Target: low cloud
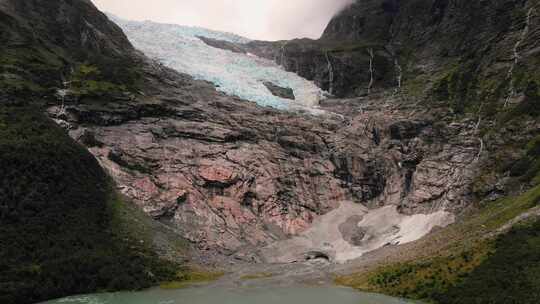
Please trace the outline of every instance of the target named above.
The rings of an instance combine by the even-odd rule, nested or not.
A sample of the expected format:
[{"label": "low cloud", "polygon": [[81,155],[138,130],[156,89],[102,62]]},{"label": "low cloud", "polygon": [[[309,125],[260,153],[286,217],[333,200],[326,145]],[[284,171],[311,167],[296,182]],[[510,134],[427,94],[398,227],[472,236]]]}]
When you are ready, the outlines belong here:
[{"label": "low cloud", "polygon": [[253,39],[270,40],[277,40],[307,37],[312,38],[319,38],[330,19],[353,0],[152,0],[92,0],[101,10],[112,13],[120,17],[135,20],[146,20],[204,27],[212,29],[236,33]]}]

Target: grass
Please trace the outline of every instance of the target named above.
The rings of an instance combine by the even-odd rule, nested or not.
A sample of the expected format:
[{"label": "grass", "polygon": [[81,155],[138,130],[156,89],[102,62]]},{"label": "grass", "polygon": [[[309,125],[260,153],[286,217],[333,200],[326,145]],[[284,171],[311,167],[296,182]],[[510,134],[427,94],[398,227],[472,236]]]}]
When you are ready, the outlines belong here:
[{"label": "grass", "polygon": [[185,288],[191,286],[195,284],[205,283],[209,282],[214,281],[222,277],[226,273],[222,272],[203,271],[201,270],[187,269],[187,270],[177,273],[177,280],[175,281],[164,282],[160,284],[160,288],[165,289],[180,289]]},{"label": "grass", "polygon": [[434,296],[435,302],[443,304],[476,303],[504,304],[508,303],[533,304],[540,303],[540,219],[533,222],[526,222],[516,226],[509,232],[499,237],[494,244],[495,251],[489,255],[485,261],[442,293]]},{"label": "grass", "polygon": [[241,280],[254,280],[268,278],[273,277],[274,275],[273,273],[265,272],[259,272],[261,273],[247,274],[240,277]]},{"label": "grass", "polygon": [[[520,196],[502,199],[486,206],[476,214],[439,232],[438,238],[447,241],[439,247],[434,255],[406,261],[393,263],[364,272],[345,276],[338,276],[335,283],[370,292],[374,292],[437,303],[533,303],[524,298],[523,302],[492,302],[482,300],[482,296],[477,296],[476,302],[453,302],[450,294],[456,295],[459,290],[469,290],[471,286],[486,278],[495,283],[498,279],[508,281],[505,276],[532,276],[532,281],[523,283],[534,284],[539,282],[534,273],[525,266],[530,264],[534,270],[537,266],[540,249],[538,240],[539,224],[530,225],[513,231],[494,240],[488,236],[508,222],[529,209],[539,205],[540,197],[540,184]],[[485,288],[485,293],[502,294],[495,285]],[[513,261],[510,248],[520,248]],[[515,234],[521,235],[521,238],[513,238]],[[515,269],[511,271],[510,266],[516,264]],[[486,274],[490,273],[491,278]],[[539,300],[540,296],[534,299]]]},{"label": "grass", "polygon": [[395,296],[414,299],[430,299],[439,292],[449,287],[460,278],[466,275],[481,264],[486,258],[491,249],[491,245],[487,242],[482,242],[473,247],[458,254],[454,254],[443,257],[438,257],[412,263],[403,263],[382,267],[374,271],[361,276],[339,277],[335,280],[337,284],[354,287],[354,288],[372,292],[389,294]]},{"label": "grass", "polygon": [[100,97],[105,96],[118,95],[128,90],[128,88],[125,84],[109,82],[109,77],[105,77],[99,67],[93,64],[83,63],[84,64],[79,64],[71,75],[70,79],[72,92],[81,97]]}]

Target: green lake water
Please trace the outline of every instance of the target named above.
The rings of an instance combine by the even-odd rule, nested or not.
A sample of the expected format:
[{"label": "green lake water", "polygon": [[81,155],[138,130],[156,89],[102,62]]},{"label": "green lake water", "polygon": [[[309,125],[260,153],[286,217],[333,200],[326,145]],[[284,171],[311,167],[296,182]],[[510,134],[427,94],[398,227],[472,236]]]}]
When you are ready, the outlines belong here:
[{"label": "green lake water", "polygon": [[263,287],[230,289],[207,286],[173,290],[153,289],[137,292],[124,292],[84,295],[71,297],[45,302],[47,304],[166,304],[291,304],[411,304],[415,302],[375,294],[361,293],[348,288],[336,287],[304,287],[304,286],[284,288]]}]

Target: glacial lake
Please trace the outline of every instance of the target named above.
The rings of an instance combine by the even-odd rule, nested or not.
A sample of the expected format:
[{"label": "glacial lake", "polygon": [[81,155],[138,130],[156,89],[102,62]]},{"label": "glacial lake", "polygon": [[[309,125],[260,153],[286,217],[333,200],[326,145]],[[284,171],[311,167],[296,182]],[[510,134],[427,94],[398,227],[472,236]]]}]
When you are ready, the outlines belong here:
[{"label": "glacial lake", "polygon": [[321,287],[305,287],[271,288],[257,287],[229,289],[207,286],[209,287],[198,287],[170,290],[156,288],[137,292],[123,292],[83,295],[54,300],[42,303],[51,304],[411,304],[416,302],[374,294],[362,293],[350,289],[335,286]]}]

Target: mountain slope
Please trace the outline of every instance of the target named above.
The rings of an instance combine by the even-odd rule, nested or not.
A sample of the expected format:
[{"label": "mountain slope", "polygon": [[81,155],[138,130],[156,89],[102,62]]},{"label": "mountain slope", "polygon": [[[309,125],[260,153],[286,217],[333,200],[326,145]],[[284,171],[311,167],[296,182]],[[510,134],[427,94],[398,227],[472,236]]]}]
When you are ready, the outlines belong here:
[{"label": "mountain slope", "polygon": [[[520,95],[526,93],[529,83],[538,84],[536,68],[538,55],[538,1],[476,1],[414,0],[403,1],[389,0],[357,1],[334,17],[319,40],[302,39],[276,42],[253,41],[244,45],[245,49],[260,56],[274,60],[285,68],[315,82],[319,87],[332,92],[338,97],[357,96],[387,89],[394,89],[414,98],[425,98],[448,101],[458,112],[477,106],[482,101],[490,104],[490,108],[497,107],[502,103],[517,103]],[[495,99],[499,105],[490,103]],[[534,89],[528,91],[537,91],[537,84]]]},{"label": "mountain slope", "polygon": [[[0,166],[0,303],[31,303],[77,293],[85,293],[100,290],[135,289],[151,286],[162,280],[175,279],[179,264],[160,259],[152,243],[153,235],[167,236],[167,232],[160,232],[155,226],[140,220],[134,224],[131,218],[141,218],[118,197],[113,183],[89,152],[70,138],[67,133],[46,116],[44,106],[48,102],[58,102],[54,95],[70,70],[91,65],[102,72],[95,79],[82,81],[76,84],[79,96],[92,96],[106,99],[116,88],[121,95],[124,88],[133,83],[122,64],[136,60],[135,52],[121,31],[88,1],[11,1],[1,0],[0,8]],[[101,90],[100,86],[106,86],[108,91]]]},{"label": "mountain slope", "polygon": [[85,149],[74,142],[57,126],[38,111],[24,107],[2,107],[0,109],[0,163],[2,167],[0,190],[0,242],[2,246],[0,253],[0,299],[2,303],[30,303],[77,293],[86,293],[99,290],[136,289],[150,286],[158,281],[174,277],[175,264],[160,260],[148,245],[138,242],[146,236],[132,234],[126,225],[125,217],[135,214],[122,215],[123,203],[115,195],[110,181],[96,161]]},{"label": "mountain slope", "polygon": [[[62,81],[68,81],[69,74],[84,64],[95,66],[100,73],[93,81],[89,94],[103,94],[103,90],[110,90],[112,95],[135,85],[139,74],[133,69],[138,59],[136,52],[119,28],[108,20],[106,16],[97,10],[90,1],[77,1],[69,3],[65,1],[42,1],[38,0],[20,1],[2,0],[0,4],[0,12],[3,16],[0,20],[0,87],[3,94],[17,93],[9,96],[25,94],[40,97],[54,94],[54,88],[63,88]],[[88,83],[77,83],[83,88],[88,87]]]},{"label": "mountain slope", "polygon": [[[538,24],[533,1],[466,2],[461,0],[359,1],[335,18],[320,41],[301,40],[278,42],[217,41],[220,36],[200,40],[188,35],[200,48],[213,47],[223,58],[249,52],[270,59],[337,95],[355,98],[322,100],[320,115],[271,108],[220,92],[213,84],[165,67],[133,49],[126,36],[88,1],[0,1],[0,27],[0,110],[0,148],[3,165],[1,195],[2,245],[0,273],[3,300],[22,303],[65,294],[99,289],[138,288],[175,276],[176,265],[158,260],[156,253],[178,262],[186,245],[167,241],[186,238],[197,250],[191,253],[196,261],[212,265],[233,265],[276,260],[289,239],[308,238],[287,260],[302,262],[315,255],[334,261],[352,256],[348,264],[332,266],[355,273],[364,262],[378,275],[377,266],[397,267],[400,275],[416,275],[407,270],[447,269],[448,261],[466,260],[465,267],[471,266],[466,246],[500,233],[496,230],[536,205],[539,166],[536,64]],[[114,203],[116,195],[99,165],[111,176],[119,192],[135,205]],[[150,221],[134,211],[136,206],[159,222]],[[436,226],[455,218],[459,222],[445,229]],[[143,237],[141,231],[161,232],[165,235]],[[534,226],[524,234],[534,242]],[[498,269],[498,258],[485,269]],[[43,112],[66,130],[60,131]],[[25,245],[23,257],[18,254],[20,243]],[[426,219],[420,227],[411,219]],[[471,274],[472,283],[484,276]],[[443,221],[430,220],[443,213]],[[438,262],[421,264],[420,258]],[[391,292],[384,285],[377,292]],[[479,20],[484,11],[489,21]]]}]

